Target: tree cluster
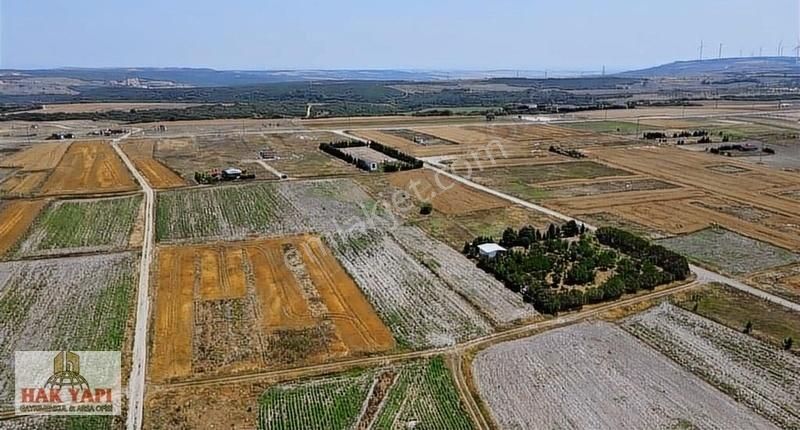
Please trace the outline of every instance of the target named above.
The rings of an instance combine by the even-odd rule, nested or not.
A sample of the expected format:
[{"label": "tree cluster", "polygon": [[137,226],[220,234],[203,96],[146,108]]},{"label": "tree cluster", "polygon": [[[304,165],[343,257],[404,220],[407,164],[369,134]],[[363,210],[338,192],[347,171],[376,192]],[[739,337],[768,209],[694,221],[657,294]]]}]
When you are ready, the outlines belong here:
[{"label": "tree cluster", "polygon": [[663,132],[645,132],[643,135],[644,139],[649,140],[657,140],[666,139],[668,136]]},{"label": "tree cluster", "polygon": [[[644,289],[651,290],[660,285],[688,277],[688,264],[684,258],[634,235],[619,229],[600,229],[594,237],[587,232],[584,226],[571,221],[560,226],[551,225],[545,232],[531,227],[524,227],[518,231],[508,227],[504,232],[500,244],[512,250],[491,258],[479,258],[478,267],[491,274],[512,291],[522,294],[525,301],[531,303],[541,313],[556,314],[562,311],[576,310],[587,304],[594,304],[617,299],[624,294],[632,294]],[[464,253],[473,258],[478,258],[478,245],[494,242],[492,237],[478,237],[464,245]],[[590,285],[595,281],[598,270],[613,270],[613,275],[599,285],[581,289],[575,287]],[[614,249],[625,254],[620,256]]]},{"label": "tree cluster", "polygon": [[595,234],[599,243],[611,247],[632,257],[652,264],[661,268],[672,279],[668,279],[664,274],[663,283],[687,279],[691,273],[687,258],[660,245],[653,244],[646,240],[627,231],[611,227],[601,227]]},{"label": "tree cluster", "polygon": [[580,159],[587,157],[584,153],[578,150],[574,149],[568,149],[559,147],[559,146],[552,145],[549,147],[549,151],[558,154],[573,158]]}]

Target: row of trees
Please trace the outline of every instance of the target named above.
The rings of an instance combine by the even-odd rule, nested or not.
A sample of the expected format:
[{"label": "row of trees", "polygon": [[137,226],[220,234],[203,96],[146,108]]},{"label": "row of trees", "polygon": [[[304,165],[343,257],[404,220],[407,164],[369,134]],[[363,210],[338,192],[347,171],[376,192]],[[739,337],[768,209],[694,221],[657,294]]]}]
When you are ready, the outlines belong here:
[{"label": "row of trees", "polygon": [[[371,141],[369,145],[370,148],[409,165],[410,165],[412,169],[422,168],[424,163],[420,160],[408,154],[402,152],[394,148],[381,144],[377,142]],[[400,170],[406,170],[405,168]]]},{"label": "row of trees", "polygon": [[652,264],[659,267],[673,278],[669,280],[669,282],[677,280],[685,280],[691,274],[687,258],[660,245],[650,243],[649,241],[627,231],[611,227],[602,227],[597,230],[596,235],[598,241],[602,244],[618,250],[632,257]]},{"label": "row of trees", "polygon": [[370,165],[365,161],[356,157],[349,153],[342,150],[346,148],[363,147],[367,146],[367,144],[360,141],[353,140],[351,141],[341,141],[329,143],[322,143],[319,145],[319,149],[331,155],[341,159],[351,164],[355,165],[359,168],[366,171],[370,171]]},{"label": "row of trees", "polygon": [[368,147],[398,160],[397,162],[389,162],[383,163],[382,168],[384,172],[392,172],[409,170],[423,167],[423,162],[411,156],[384,145],[374,142],[367,143],[355,140],[326,143],[322,143],[318,146],[320,150],[354,165],[363,170],[367,171],[371,171],[369,163],[343,150],[343,149],[359,147]]}]

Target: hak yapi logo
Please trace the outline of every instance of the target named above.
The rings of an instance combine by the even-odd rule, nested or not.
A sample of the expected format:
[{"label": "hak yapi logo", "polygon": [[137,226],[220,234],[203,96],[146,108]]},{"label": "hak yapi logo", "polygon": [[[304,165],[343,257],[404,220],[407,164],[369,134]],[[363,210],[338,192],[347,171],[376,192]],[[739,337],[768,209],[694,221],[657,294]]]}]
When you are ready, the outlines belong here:
[{"label": "hak yapi logo", "polygon": [[19,388],[19,411],[25,413],[100,413],[112,411],[112,395],[114,391],[112,387],[92,387],[81,372],[81,358],[77,353],[70,351],[59,351],[52,360],[52,373],[41,386],[34,387],[24,386]]}]

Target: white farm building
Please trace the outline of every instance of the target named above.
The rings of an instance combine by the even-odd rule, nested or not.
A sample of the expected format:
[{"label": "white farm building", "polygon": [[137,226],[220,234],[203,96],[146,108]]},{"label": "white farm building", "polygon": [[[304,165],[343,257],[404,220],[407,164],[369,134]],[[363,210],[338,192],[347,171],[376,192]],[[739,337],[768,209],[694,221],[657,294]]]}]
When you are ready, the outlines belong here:
[{"label": "white farm building", "polygon": [[506,249],[499,245],[494,243],[488,243],[484,244],[478,245],[479,255],[482,257],[495,258],[498,253],[506,252]]}]

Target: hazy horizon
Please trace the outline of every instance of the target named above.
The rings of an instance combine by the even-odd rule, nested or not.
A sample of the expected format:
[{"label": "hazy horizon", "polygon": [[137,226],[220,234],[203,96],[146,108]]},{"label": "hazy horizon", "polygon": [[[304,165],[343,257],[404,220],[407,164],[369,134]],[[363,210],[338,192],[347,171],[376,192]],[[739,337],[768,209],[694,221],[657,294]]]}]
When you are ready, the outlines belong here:
[{"label": "hazy horizon", "polygon": [[97,0],[86,0],[79,3],[44,0],[32,2],[0,0],[0,69],[24,69],[71,67],[178,67],[229,70],[290,70],[313,69],[338,70],[446,70],[599,71],[613,72],[696,58],[701,39],[704,43],[705,58],[716,58],[723,42],[723,57],[777,54],[778,43],[783,40],[783,53],[787,57],[798,43],[798,6],[796,0],[777,0],[766,9],[761,2],[741,0],[682,1],[639,4],[618,0],[595,2],[572,0],[558,2],[499,0],[489,4],[472,0],[427,2],[416,0],[386,4],[356,0],[326,3],[237,0],[226,2],[224,7],[208,0],[161,2],[148,0],[127,4]]}]

